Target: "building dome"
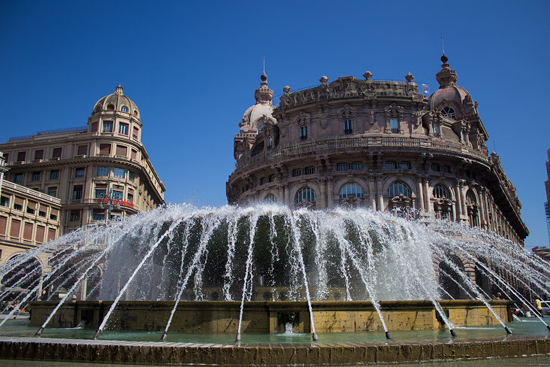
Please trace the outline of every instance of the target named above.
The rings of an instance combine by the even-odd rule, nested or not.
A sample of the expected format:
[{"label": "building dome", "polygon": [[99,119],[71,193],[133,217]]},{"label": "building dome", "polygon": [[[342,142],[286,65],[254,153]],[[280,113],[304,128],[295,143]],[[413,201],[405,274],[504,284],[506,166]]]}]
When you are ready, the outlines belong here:
[{"label": "building dome", "polygon": [[92,114],[95,113],[108,110],[114,110],[133,115],[139,118],[139,111],[136,105],[133,101],[123,94],[123,89],[119,84],[116,88],[114,93],[106,96],[97,101],[94,106]]},{"label": "building dome", "polygon": [[439,110],[448,109],[445,111],[452,111],[456,110],[457,113],[462,114],[469,113],[475,107],[471,96],[467,90],[461,87],[456,84],[458,77],[456,71],[450,68],[448,62],[448,57],[444,54],[441,58],[442,62],[442,70],[436,74],[436,78],[441,87],[429,97],[429,106],[431,110]]},{"label": "building dome", "polygon": [[248,108],[243,115],[242,119],[241,128],[247,131],[257,130],[260,119],[266,119],[276,123],[276,121],[272,116],[275,107],[272,105],[273,90],[268,89],[267,76],[264,72],[261,77],[262,82],[260,84],[260,88],[255,91],[256,104]]}]

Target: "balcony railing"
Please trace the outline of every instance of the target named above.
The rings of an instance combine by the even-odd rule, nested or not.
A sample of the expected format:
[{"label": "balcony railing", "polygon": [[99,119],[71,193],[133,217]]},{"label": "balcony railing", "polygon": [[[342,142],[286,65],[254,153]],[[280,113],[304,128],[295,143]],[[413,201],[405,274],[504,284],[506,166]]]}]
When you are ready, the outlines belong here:
[{"label": "balcony railing", "polygon": [[251,158],[243,164],[239,164],[239,170],[268,161],[282,158],[311,153],[323,152],[345,148],[365,148],[388,147],[416,149],[420,151],[441,151],[454,153],[460,155],[464,155],[485,161],[489,160],[484,152],[478,151],[461,144],[454,144],[447,142],[440,142],[435,140],[421,138],[399,137],[362,137],[360,138],[347,138],[307,143],[296,144],[292,146],[272,149],[261,153]]}]

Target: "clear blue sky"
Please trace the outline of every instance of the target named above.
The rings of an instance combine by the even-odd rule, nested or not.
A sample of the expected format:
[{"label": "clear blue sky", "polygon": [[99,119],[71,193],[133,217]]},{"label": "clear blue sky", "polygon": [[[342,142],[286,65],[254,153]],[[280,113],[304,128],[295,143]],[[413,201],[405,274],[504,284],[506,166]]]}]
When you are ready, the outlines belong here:
[{"label": "clear blue sky", "polygon": [[489,150],[499,153],[506,173],[516,187],[523,206],[522,216],[531,233],[526,242],[526,247],[549,246],[544,211],[547,150],[550,146],[550,123],[547,114],[549,69],[550,1],[215,1],[5,1],[0,4],[0,141],[42,130],[86,125],[94,104],[101,97],[114,92],[115,86],[121,83],[125,92],[139,107],[143,125],[143,142],[157,171],[167,188],[165,200],[172,203],[188,202],[198,206],[221,206],[226,204],[225,183],[234,167],[233,138],[245,109],[254,103],[254,90],[258,88],[262,71],[262,57],[266,57],[269,86],[280,96],[285,85],[298,89],[318,84],[322,74],[334,81],[337,77],[352,75],[359,78],[369,69],[377,80],[402,80],[409,71],[415,75],[415,81],[429,84],[432,93],[438,86],[434,76],[440,68],[441,45],[440,36],[444,37],[449,63],[459,76],[458,84],[467,89],[479,104],[479,112],[490,137]]}]

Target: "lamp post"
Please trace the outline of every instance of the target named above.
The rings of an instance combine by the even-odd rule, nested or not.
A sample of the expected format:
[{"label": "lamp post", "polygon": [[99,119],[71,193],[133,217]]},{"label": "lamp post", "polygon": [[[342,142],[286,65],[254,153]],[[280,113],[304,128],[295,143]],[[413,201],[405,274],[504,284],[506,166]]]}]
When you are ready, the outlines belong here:
[{"label": "lamp post", "polygon": [[104,194],[100,194],[98,200],[100,204],[101,209],[105,209],[105,213],[106,215],[105,220],[105,224],[107,225],[109,221],[110,215],[113,208],[114,207],[115,207],[120,210],[120,199],[113,199],[113,194],[112,189],[108,189],[110,190]]}]

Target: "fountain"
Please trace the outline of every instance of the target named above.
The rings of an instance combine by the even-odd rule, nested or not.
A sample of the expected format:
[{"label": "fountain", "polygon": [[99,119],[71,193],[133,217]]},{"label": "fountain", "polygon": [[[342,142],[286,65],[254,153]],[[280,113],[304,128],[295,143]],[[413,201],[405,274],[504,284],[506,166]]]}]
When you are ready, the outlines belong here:
[{"label": "fountain", "polygon": [[[309,333],[313,349],[323,345],[323,336],[338,333],[382,333],[381,343],[394,343],[390,331],[446,329],[451,341],[465,327],[500,325],[507,334],[511,334],[512,307],[523,307],[535,314],[531,297],[548,297],[550,266],[517,245],[490,232],[446,221],[404,218],[398,213],[381,213],[363,209],[323,211],[291,210],[285,207],[265,204],[251,207],[196,208],[188,205],[166,206],[130,217],[125,222],[86,227],[38,247],[1,265],[0,272],[6,286],[0,298],[16,297],[19,302],[0,323],[0,338],[3,325],[29,303],[32,310],[30,321],[37,328],[36,336],[40,336],[46,328],[74,328],[78,326],[96,331],[87,344],[102,343],[102,332],[113,330],[151,332],[164,342],[171,334],[192,333],[233,334],[236,348],[257,334]],[[34,259],[47,259],[49,270],[40,277],[30,271]],[[0,355],[12,355],[10,347],[0,340]],[[550,346],[545,337],[538,348],[550,351]],[[213,361],[197,357],[186,362],[208,363]],[[54,301],[61,288],[66,290],[66,296]],[[23,287],[29,291],[15,294],[9,290]],[[490,300],[498,291],[506,300]],[[543,317],[538,317],[541,326],[550,329]]]}]

